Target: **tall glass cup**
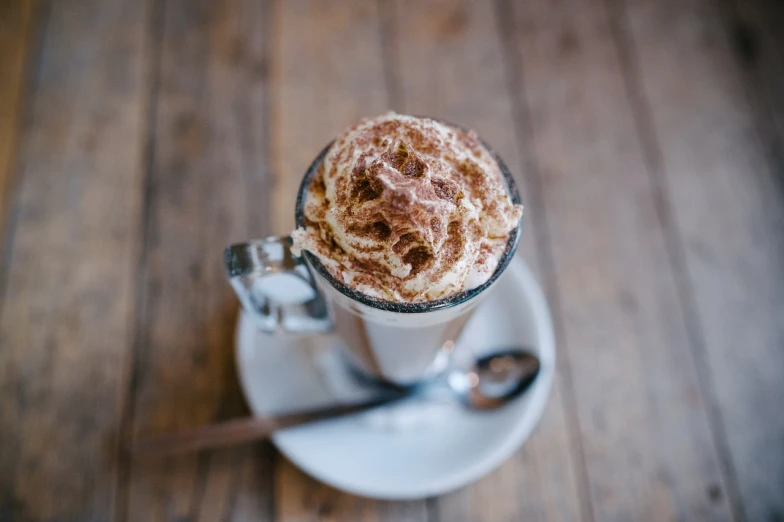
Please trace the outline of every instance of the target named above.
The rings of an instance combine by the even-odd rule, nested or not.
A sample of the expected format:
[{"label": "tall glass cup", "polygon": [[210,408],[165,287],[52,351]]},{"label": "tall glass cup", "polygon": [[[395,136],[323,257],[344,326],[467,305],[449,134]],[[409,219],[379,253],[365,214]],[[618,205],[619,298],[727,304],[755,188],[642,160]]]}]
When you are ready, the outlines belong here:
[{"label": "tall glass cup", "polygon": [[[335,332],[342,338],[346,354],[352,363],[368,376],[400,386],[412,385],[437,371],[434,363],[440,353],[447,353],[452,349],[469,317],[486,296],[510,262],[518,245],[521,229],[520,223],[511,233],[493,276],[480,286],[437,300],[419,303],[403,303],[380,300],[361,293],[334,278],[315,255],[305,251],[299,258],[291,254],[291,237],[273,237],[228,246],[225,252],[225,263],[228,276],[244,308],[254,319],[259,329],[270,334]],[[300,184],[295,211],[297,228],[305,225],[304,208],[308,188],[328,151],[330,144],[315,158]],[[508,169],[498,155],[485,145],[497,162],[513,203],[520,204],[519,193]],[[269,276],[285,274],[290,281],[274,280]]]}]

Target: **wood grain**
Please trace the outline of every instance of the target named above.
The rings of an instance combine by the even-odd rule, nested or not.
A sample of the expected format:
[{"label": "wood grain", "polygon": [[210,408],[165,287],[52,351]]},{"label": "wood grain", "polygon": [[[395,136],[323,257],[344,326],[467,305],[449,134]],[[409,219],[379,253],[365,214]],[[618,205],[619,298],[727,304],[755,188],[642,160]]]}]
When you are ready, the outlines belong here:
[{"label": "wood grain", "polygon": [[[296,192],[304,172],[318,152],[345,127],[364,117],[381,113],[388,107],[381,45],[379,12],[374,2],[345,2],[338,4],[321,1],[299,1],[275,2],[272,8],[275,46],[271,64],[272,110],[272,155],[274,163],[273,222],[277,233],[288,233],[293,226],[293,210]],[[391,503],[358,498],[321,484],[306,476],[281,458],[276,471],[276,516],[279,521],[334,520],[426,520],[425,502]]]},{"label": "wood grain", "polygon": [[653,186],[646,167],[627,94],[606,5],[601,2],[542,2],[513,5],[524,86],[523,96],[529,114],[557,285],[563,352],[574,369],[574,387],[588,476],[593,514],[597,520],[731,519],[720,462],[696,368],[676,280],[669,258]]},{"label": "wood grain", "polygon": [[[290,521],[723,520],[776,521],[784,518],[784,383],[784,278],[784,96],[784,8],[773,0],[500,0],[496,2],[269,0],[55,1],[0,1],[0,230],[4,231],[0,264],[0,521]],[[440,117],[475,128],[516,170],[527,211],[521,253],[544,281],[557,323],[559,375],[542,423],[522,450],[490,476],[460,491],[424,502],[379,502],[344,494],[304,475],[266,444],[142,462],[120,458],[122,443],[247,414],[233,367],[233,328],[238,304],[223,276],[220,251],[229,242],[292,230],[295,189],[313,156],[346,125],[389,107]]]},{"label": "wood grain", "polygon": [[[781,370],[784,366],[784,281],[781,276],[784,260],[784,187],[781,183],[782,137],[775,129],[783,114],[774,110],[782,101],[768,90],[781,72],[781,52],[768,32],[740,28],[747,22],[733,21],[727,30],[713,2],[694,0],[674,2],[627,1],[625,20],[633,45],[632,63],[640,72],[638,112],[640,124],[650,129],[649,162],[673,211],[672,240],[689,289],[693,290],[694,312],[691,321],[703,369],[703,379],[718,402],[713,424],[717,439],[724,448],[728,473],[737,473],[737,489],[729,492],[739,514],[749,520],[778,520],[784,516],[784,418],[781,414],[784,392]],[[762,2],[751,2],[744,7],[751,11]],[[759,36],[758,43],[738,41]]]},{"label": "wood grain", "polygon": [[146,98],[146,2],[107,1],[51,2],[44,35],[19,161],[13,225],[9,238],[0,325],[0,520],[108,520],[113,517],[117,498],[120,407],[125,363],[131,349],[134,261],[137,255],[143,179],[142,149]]},{"label": "wood grain", "polygon": [[272,64],[271,86],[273,90],[271,143],[274,162],[274,193],[272,208],[272,221],[275,232],[288,234],[294,226],[294,206],[297,190],[305,171],[319,151],[343,129],[363,117],[383,112],[387,107],[387,96],[384,80],[378,10],[375,3],[351,0],[337,5],[321,0],[307,1],[272,1],[274,14],[274,60]]},{"label": "wood grain", "polygon": [[26,99],[27,71],[35,55],[33,43],[38,11],[36,0],[21,1],[0,3],[0,235],[5,229],[4,224],[8,213],[10,196],[17,153],[18,141],[24,105]]},{"label": "wood grain", "polygon": [[[520,146],[514,122],[514,105],[509,88],[509,72],[505,68],[505,58],[493,3],[483,2],[421,2],[400,0],[388,7],[395,50],[389,54],[396,56],[395,73],[400,89],[401,111],[414,114],[427,114],[475,129],[506,161],[515,174],[526,206],[520,253],[535,270],[540,273],[535,240],[541,224],[541,211],[529,196],[529,165]],[[488,477],[457,492],[434,500],[432,512],[437,520],[493,521],[520,518],[527,520],[579,520],[578,450],[570,446],[569,425],[563,402],[563,379],[567,377],[561,373],[556,382],[547,409],[539,427],[520,452]]]},{"label": "wood grain", "polygon": [[[267,196],[256,188],[265,171],[264,140],[266,58],[264,41],[265,15],[262,4],[252,1],[168,1],[154,18],[161,61],[156,73],[152,139],[144,248],[140,270],[141,303],[138,312],[135,361],[127,423],[136,440],[246,414],[234,369],[233,340],[237,304],[222,267],[222,250],[228,244],[266,231],[263,223],[249,224],[263,214]],[[271,449],[269,444],[169,458],[130,462],[126,507],[128,520],[271,520]]]}]

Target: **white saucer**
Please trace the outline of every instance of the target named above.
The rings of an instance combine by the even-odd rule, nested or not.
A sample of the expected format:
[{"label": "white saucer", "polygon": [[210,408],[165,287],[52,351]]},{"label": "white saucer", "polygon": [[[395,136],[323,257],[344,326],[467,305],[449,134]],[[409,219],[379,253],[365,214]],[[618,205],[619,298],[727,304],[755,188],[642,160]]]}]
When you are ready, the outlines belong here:
[{"label": "white saucer", "polygon": [[[539,355],[542,370],[534,384],[524,395],[499,410],[488,412],[470,412],[452,401],[436,398],[420,399],[354,416],[284,430],[273,435],[273,442],[285,456],[308,474],[334,487],[362,496],[393,500],[415,499],[443,494],[472,482],[496,468],[522,445],[539,421],[549,394],[555,369],[554,337],[548,308],[540,288],[527,265],[515,257],[489,296],[469,322],[454,353],[478,355],[499,349],[523,346]],[[251,409],[256,415],[268,415],[356,400],[358,392],[342,380],[345,369],[335,349],[339,341],[331,336],[272,336],[258,332],[249,317],[243,314],[238,323],[236,342],[239,377]]]}]

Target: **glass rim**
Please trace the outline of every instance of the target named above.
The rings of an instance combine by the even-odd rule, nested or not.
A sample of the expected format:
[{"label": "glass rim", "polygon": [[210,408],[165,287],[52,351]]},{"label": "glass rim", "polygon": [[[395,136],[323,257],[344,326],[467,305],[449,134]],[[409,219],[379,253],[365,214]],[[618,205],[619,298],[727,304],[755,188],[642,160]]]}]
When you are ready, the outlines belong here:
[{"label": "glass rim", "polygon": [[[376,298],[363,293],[336,279],[316,256],[308,251],[303,250],[302,254],[310,266],[336,290],[347,297],[362,304],[380,310],[399,313],[423,313],[455,307],[468,301],[490,287],[502,274],[510,262],[518,246],[522,229],[522,216],[516,228],[511,231],[503,253],[494,272],[489,279],[477,287],[459,292],[436,300],[412,303],[392,301]],[[335,140],[333,140],[324,147],[308,168],[298,190],[295,212],[296,228],[304,227],[305,220],[304,211],[307,190],[313,178]],[[512,202],[521,205],[520,195],[513,177],[508,168],[499,155],[480,138],[480,142],[491,155],[499,166]],[[441,121],[454,128],[465,130],[462,127]]]}]

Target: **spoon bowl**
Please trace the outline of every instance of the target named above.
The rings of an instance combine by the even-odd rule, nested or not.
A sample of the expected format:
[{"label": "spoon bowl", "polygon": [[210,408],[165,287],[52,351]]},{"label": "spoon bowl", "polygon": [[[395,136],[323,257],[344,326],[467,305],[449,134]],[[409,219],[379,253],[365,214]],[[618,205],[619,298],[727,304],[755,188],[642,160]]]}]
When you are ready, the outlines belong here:
[{"label": "spoon bowl", "polygon": [[498,408],[523,393],[535,380],[541,369],[539,358],[530,352],[515,350],[508,350],[491,354],[477,359],[472,367],[467,371],[457,373],[462,376],[468,386],[459,386],[453,372],[447,380],[450,387],[470,409],[481,410],[488,410]]}]

